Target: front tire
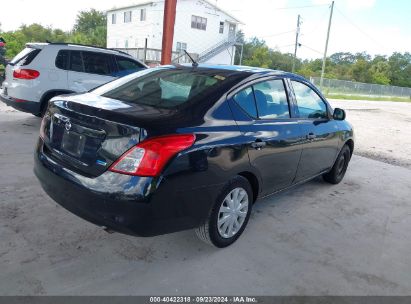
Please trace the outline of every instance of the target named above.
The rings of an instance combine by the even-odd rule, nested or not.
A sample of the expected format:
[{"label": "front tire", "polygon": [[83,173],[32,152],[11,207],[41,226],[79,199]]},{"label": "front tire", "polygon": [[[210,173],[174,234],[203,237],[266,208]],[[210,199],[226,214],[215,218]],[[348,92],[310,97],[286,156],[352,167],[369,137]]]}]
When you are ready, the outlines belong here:
[{"label": "front tire", "polygon": [[350,148],[346,145],[344,145],[339,154],[330,172],[327,173],[323,175],[323,179],[327,182],[331,183],[332,184],[336,184],[340,183],[343,178],[345,174],[351,157],[351,153]]},{"label": "front tire", "polygon": [[225,186],[218,196],[214,206],[211,211],[210,215],[200,227],[196,228],[196,234],[202,241],[219,248],[223,248],[229,246],[237,240],[243,232],[248,222],[251,212],[253,201],[252,189],[250,183],[244,177],[236,176]]}]

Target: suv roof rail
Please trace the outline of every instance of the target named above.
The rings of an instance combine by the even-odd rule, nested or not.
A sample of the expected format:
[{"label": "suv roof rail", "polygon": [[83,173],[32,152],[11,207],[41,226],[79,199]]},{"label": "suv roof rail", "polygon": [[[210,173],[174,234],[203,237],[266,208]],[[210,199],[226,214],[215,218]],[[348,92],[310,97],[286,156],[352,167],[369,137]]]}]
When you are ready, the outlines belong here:
[{"label": "suv roof rail", "polygon": [[131,56],[131,55],[123,51],[111,48],[108,48],[91,45],[83,44],[74,43],[64,42],[52,42],[46,41],[51,45],[73,45],[77,46],[90,47],[99,49],[115,51],[119,53],[125,54],[126,55]]}]

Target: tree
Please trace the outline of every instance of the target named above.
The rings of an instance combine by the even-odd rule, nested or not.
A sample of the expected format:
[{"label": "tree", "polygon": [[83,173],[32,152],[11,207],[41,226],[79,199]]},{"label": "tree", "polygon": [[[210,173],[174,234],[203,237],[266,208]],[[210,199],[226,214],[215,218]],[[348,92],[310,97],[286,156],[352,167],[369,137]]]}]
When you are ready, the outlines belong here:
[{"label": "tree", "polygon": [[407,52],[403,54],[395,52],[388,58],[388,62],[390,67],[391,79],[391,84],[398,86],[406,86],[411,87],[411,53]]},{"label": "tree", "polygon": [[107,27],[107,23],[106,16],[104,12],[93,9],[87,11],[80,11],[77,17],[73,30],[73,42],[87,44],[104,47],[106,46]]}]

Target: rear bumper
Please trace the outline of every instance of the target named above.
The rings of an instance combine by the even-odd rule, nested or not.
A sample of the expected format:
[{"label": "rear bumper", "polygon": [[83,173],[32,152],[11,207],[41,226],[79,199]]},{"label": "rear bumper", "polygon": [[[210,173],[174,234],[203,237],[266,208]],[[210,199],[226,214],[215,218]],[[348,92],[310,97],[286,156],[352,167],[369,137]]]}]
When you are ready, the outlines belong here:
[{"label": "rear bumper", "polygon": [[4,95],[3,90],[0,90],[0,100],[9,106],[10,106],[20,111],[26,112],[29,113],[36,114],[40,113],[40,102],[38,102],[23,100],[17,99]]},{"label": "rear bumper", "polygon": [[61,166],[42,151],[43,143],[40,138],[35,153],[35,160],[34,171],[46,193],[59,204],[71,212],[82,218],[99,226],[103,226],[115,231],[127,234],[141,236],[152,236],[190,229],[198,227],[208,215],[219,189],[215,185],[208,187],[201,187],[186,191],[176,191],[176,181],[159,180],[147,177],[128,176],[108,171],[95,178],[88,178],[71,171]]}]

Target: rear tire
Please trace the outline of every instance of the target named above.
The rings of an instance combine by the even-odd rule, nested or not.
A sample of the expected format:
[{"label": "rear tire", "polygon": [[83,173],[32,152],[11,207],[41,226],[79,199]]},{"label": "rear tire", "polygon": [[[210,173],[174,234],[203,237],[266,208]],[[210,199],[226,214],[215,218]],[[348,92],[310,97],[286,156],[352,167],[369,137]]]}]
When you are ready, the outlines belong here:
[{"label": "rear tire", "polygon": [[202,225],[195,230],[198,237],[206,243],[219,248],[223,248],[229,246],[237,240],[243,232],[248,222],[251,212],[253,200],[253,194],[251,186],[245,177],[237,176],[230,181],[229,181],[220,193],[208,217]]},{"label": "rear tire", "polygon": [[331,170],[327,173],[323,175],[323,179],[327,182],[332,184],[336,184],[340,183],[343,178],[345,174],[351,157],[351,153],[350,149],[348,145],[344,145],[339,154]]}]

